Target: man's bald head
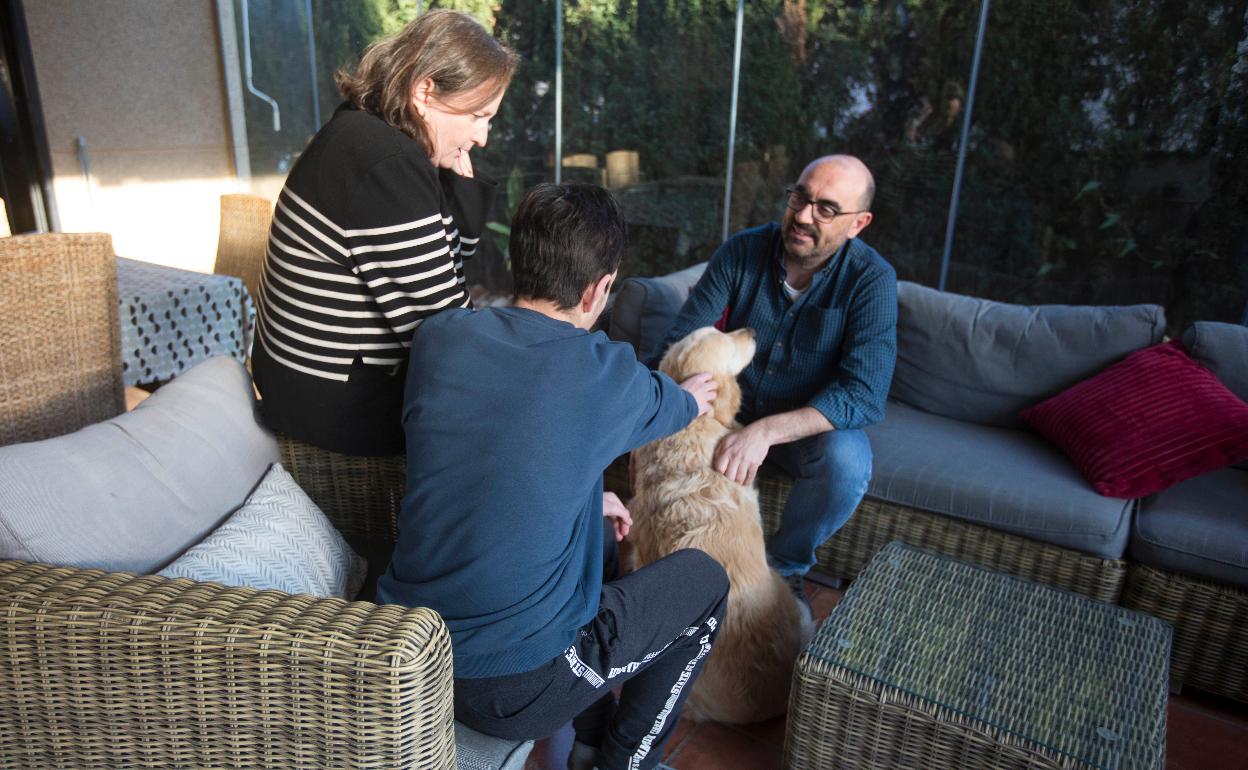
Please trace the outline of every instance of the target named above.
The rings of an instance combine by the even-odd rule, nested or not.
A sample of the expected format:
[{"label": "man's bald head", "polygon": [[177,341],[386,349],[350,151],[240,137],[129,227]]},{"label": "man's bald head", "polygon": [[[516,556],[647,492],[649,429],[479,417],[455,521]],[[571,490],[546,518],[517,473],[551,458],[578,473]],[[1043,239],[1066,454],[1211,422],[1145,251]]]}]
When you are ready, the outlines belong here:
[{"label": "man's bald head", "polygon": [[873,220],[873,214],[869,211],[874,193],[873,176],[862,161],[850,155],[829,155],[813,161],[805,168],[786,198],[786,209],[781,224],[781,232],[789,263],[810,271],[822,266],[850,239],[855,237]]},{"label": "man's bald head", "polygon": [[856,184],[861,185],[858,197],[858,211],[869,211],[873,203],[875,192],[875,182],[872,174],[866,165],[857,157],[845,154],[834,154],[818,158],[810,163],[803,171],[800,178],[807,178],[816,168],[826,164],[834,165],[851,179],[855,180]]}]

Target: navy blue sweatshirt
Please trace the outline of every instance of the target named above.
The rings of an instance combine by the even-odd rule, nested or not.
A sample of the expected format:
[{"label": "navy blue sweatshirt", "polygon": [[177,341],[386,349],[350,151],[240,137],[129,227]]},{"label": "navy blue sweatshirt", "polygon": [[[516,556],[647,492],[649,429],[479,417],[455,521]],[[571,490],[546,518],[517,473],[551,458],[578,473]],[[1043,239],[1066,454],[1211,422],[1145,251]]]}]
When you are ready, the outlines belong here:
[{"label": "navy blue sweatshirt", "polygon": [[639,446],[682,429],[697,416],[696,401],[667,376],[640,365],[631,347],[530,310],[511,307],[475,311],[450,309],[424,321],[413,338],[403,414],[407,445],[407,482],[393,562],[378,582],[380,602],[429,607],[440,613],[451,631],[456,678],[477,678],[522,673],[554,659],[572,643],[576,630],[597,614],[601,585],[603,529],[602,472],[615,458]]}]

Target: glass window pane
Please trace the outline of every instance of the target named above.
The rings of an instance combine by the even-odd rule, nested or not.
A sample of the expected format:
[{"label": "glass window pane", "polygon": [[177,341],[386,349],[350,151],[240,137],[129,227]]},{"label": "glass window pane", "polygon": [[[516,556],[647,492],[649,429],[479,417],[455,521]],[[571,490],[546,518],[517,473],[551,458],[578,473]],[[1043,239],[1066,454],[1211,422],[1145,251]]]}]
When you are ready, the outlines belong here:
[{"label": "glass window pane", "polygon": [[861,237],[894,265],[900,278],[934,284],[937,280],[956,159],[957,141],[978,16],[979,3],[881,3],[844,0],[801,3],[769,0],[747,3],[742,82],[731,220],[732,231],[778,218],[782,210],[781,193],[809,161],[828,153],[857,154],[872,169],[877,185],[873,222]]},{"label": "glass window pane", "polygon": [[1248,270],[1248,237],[1243,214],[1248,208],[1248,72],[1243,71],[1243,50],[1248,47],[1248,20],[1245,0],[1211,0],[1196,7],[1164,0],[1122,0],[1052,4],[1002,0],[993,3],[982,64],[950,274],[950,290],[1011,301],[1110,304],[1148,302],[1165,304],[1171,332],[1180,334],[1192,320],[1239,321],[1244,311]]},{"label": "glass window pane", "polygon": [[621,272],[628,274],[662,274],[708,258],[720,241],[732,75],[732,60],[736,3],[722,0],[678,2],[583,0],[565,5],[564,56],[563,179],[603,183],[619,196],[629,222],[629,250]]},{"label": "glass window pane", "polygon": [[[280,130],[274,130],[272,105],[244,87],[243,102],[254,192],[275,200],[293,163],[317,129],[317,110],[323,125],[342,102],[333,75],[338,70],[355,68],[364,49],[376,39],[398,32],[422,10],[444,7],[469,13],[520,54],[521,65],[493,123],[487,146],[472,152],[475,171],[500,183],[490,226],[476,255],[465,262],[466,278],[475,299],[486,303],[511,293],[511,277],[505,255],[507,226],[523,191],[537,182],[553,179],[553,150],[554,0],[494,3],[478,0],[419,3],[415,0],[375,0],[347,3],[319,0],[308,3],[273,0],[234,0],[240,59],[244,56],[243,13],[250,24],[253,80],[256,89],[275,99],[280,110]],[[310,4],[315,54],[310,58],[306,12]],[[245,59],[240,62],[240,71],[247,72]]]}]

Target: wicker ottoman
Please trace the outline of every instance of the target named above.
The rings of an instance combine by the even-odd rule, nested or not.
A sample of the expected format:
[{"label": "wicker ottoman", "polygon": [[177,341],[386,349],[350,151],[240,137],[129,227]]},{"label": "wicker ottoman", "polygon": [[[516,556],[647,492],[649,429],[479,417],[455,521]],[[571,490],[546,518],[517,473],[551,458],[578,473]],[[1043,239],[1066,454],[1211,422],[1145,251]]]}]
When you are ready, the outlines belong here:
[{"label": "wicker ottoman", "polygon": [[872,768],[1163,768],[1171,627],[1156,618],[894,542],[882,549],[864,569],[799,659],[790,703],[784,762],[789,769]]}]

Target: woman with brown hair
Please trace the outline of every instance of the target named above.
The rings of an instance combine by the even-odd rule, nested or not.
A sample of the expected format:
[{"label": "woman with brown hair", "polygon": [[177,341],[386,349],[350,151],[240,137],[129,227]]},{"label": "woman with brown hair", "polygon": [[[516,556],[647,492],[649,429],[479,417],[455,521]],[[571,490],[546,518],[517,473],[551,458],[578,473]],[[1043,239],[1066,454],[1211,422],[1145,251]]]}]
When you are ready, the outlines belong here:
[{"label": "woman with brown hair", "polygon": [[517,64],[517,56],[470,17],[459,12],[436,10],[423,14],[396,35],[371,45],[354,72],[340,71],[336,79],[345,101],[311,141],[291,171],[275,207],[259,297],[253,372],[263,400],[265,421],[275,431],[327,449],[353,455],[391,455],[405,451],[400,412],[411,337],[421,320],[445,308],[469,306],[461,260],[474,254],[494,190],[494,183],[475,177],[469,151],[486,143],[489,128]]}]

